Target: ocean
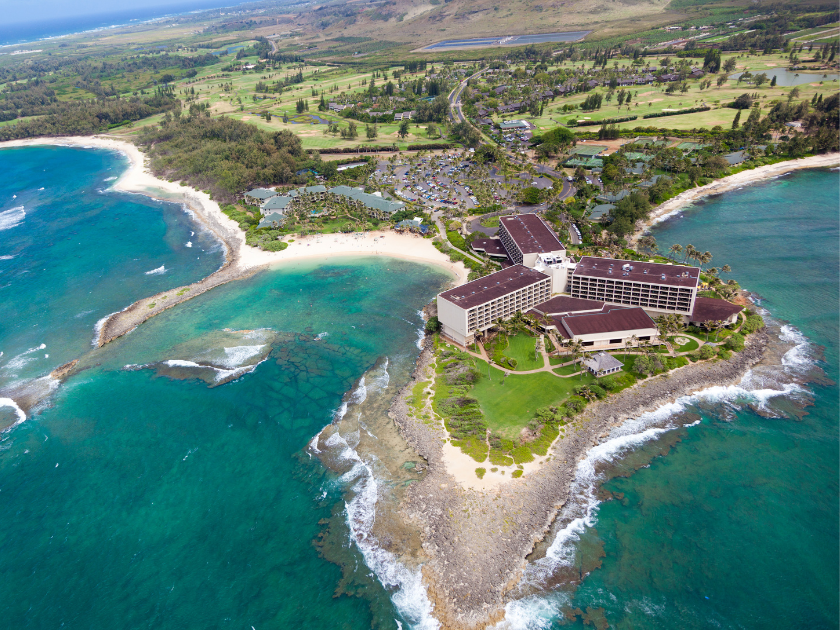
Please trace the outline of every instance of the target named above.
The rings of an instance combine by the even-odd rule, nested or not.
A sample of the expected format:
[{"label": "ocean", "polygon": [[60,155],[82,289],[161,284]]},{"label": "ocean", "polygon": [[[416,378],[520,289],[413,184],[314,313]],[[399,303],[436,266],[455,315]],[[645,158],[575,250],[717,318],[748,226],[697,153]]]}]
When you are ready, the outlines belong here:
[{"label": "ocean", "polygon": [[[387,403],[413,369],[423,307],[450,279],[434,267],[379,257],[301,261],[225,285],[162,313],[101,350],[90,346],[97,321],[138,298],[203,277],[222,264],[222,251],[182,207],[107,189],[126,162],[110,152],[59,147],[0,149],[0,392],[40,382],[55,366],[79,357],[81,370],[47,395],[20,423],[0,434],[0,575],[8,593],[0,608],[7,627],[80,627],[431,628],[438,626],[415,564],[398,562],[390,544],[404,534],[372,518],[375,503],[396,507],[418,464],[387,418]],[[662,249],[674,241],[710,250],[779,322],[776,329],[796,344],[783,369],[757,369],[744,388],[708,392],[656,412],[661,415],[692,414],[693,426],[664,432],[646,427],[644,418],[581,463],[577,485],[588,512],[551,539],[537,575],[579,573],[580,580],[548,581],[532,595],[509,605],[507,627],[684,627],[837,627],[837,358],[837,172],[807,171],[708,200],[655,228]],[[0,427],[20,421],[17,409],[0,406]]]},{"label": "ocean", "polygon": [[[23,422],[0,435],[0,579],[14,597],[5,598],[0,608],[4,627],[249,627],[370,628],[413,624],[415,598],[404,594],[419,586],[419,577],[364,540],[373,502],[391,487],[365,467],[334,472],[310,454],[309,443],[343,408],[344,394],[355,390],[357,401],[365,396],[363,374],[384,360],[392,377],[367,383],[371,398],[406,380],[416,358],[421,307],[451,279],[437,268],[390,259],[366,258],[298,263],[217,288],[160,315],[100,350],[90,348],[97,320],[142,296],[203,277],[221,264],[222,252],[179,205],[108,191],[109,180],[127,165],[113,153],[58,147],[0,150],[0,192],[0,323],[0,389],[38,381],[63,362],[80,357],[83,370],[53,391]],[[17,419],[15,409],[1,406],[5,426]],[[365,563],[366,557],[389,584],[387,591]],[[349,544],[350,524],[360,545]],[[349,497],[355,487],[368,493]]]},{"label": "ocean", "polygon": [[[731,265],[733,277],[754,294],[774,333],[793,346],[782,358],[783,367],[756,366],[739,387],[715,387],[638,419],[632,431],[626,430],[592,451],[578,467],[578,500],[587,503],[587,513],[557,534],[545,557],[532,563],[525,579],[550,588],[510,604],[505,628],[598,627],[645,629],[686,628],[838,628],[838,417],[838,319],[840,231],[837,212],[840,189],[837,171],[813,170],[794,173],[697,202],[651,230],[662,252],[677,243],[713,253],[712,266]],[[687,413],[694,426],[666,431],[646,427],[646,422],[683,419]],[[571,573],[584,576],[581,581],[567,579]]]},{"label": "ocean", "polygon": [[[106,29],[134,26],[150,21],[220,7],[219,3],[205,0],[196,0],[153,6],[145,6],[136,5],[127,10],[113,11],[113,4],[99,3],[86,3],[85,14],[80,15],[75,11],[70,15],[48,19],[31,20],[31,13],[17,15],[13,13],[9,15],[5,24],[0,26],[0,46],[8,46],[65,36],[73,34],[94,32]],[[67,10],[65,5],[46,12],[57,16]],[[240,3],[234,2],[230,7]]]}]

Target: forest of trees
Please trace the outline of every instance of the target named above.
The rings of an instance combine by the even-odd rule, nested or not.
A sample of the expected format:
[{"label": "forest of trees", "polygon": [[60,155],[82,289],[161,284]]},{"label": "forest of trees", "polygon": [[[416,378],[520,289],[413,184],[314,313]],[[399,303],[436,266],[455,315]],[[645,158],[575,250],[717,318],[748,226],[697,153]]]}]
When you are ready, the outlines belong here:
[{"label": "forest of trees", "polygon": [[176,111],[180,113],[181,105],[179,100],[166,91],[160,90],[153,95],[141,97],[121,98],[117,97],[84,101],[50,101],[41,107],[39,116],[0,127],[0,141],[45,136],[70,135],[90,135],[104,131],[111,127],[139,120],[161,112]]},{"label": "forest of trees", "polygon": [[180,118],[159,126],[151,126],[143,130],[138,142],[151,157],[151,168],[156,175],[169,179],[181,180],[198,189],[209,190],[215,199],[222,201],[233,201],[242,192],[257,186],[290,183],[305,183],[307,178],[296,176],[296,171],[306,167],[319,168],[302,148],[300,139],[290,131],[267,132],[246,123],[226,117],[212,118],[200,115]]}]

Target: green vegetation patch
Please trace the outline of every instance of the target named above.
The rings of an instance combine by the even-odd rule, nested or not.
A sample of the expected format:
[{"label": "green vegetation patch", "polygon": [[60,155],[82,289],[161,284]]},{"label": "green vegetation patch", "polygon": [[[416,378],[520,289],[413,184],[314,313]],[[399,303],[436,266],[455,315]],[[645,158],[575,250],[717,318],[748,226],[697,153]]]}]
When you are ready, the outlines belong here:
[{"label": "green vegetation patch", "polygon": [[515,369],[518,371],[527,371],[541,368],[545,365],[541,354],[535,354],[535,346],[537,339],[524,333],[520,333],[509,338],[507,347],[503,350],[503,354],[507,357],[515,361]]},{"label": "green vegetation patch", "polygon": [[479,467],[480,468],[476,468],[475,472],[478,478],[482,479],[486,473],[486,469],[485,468]]}]

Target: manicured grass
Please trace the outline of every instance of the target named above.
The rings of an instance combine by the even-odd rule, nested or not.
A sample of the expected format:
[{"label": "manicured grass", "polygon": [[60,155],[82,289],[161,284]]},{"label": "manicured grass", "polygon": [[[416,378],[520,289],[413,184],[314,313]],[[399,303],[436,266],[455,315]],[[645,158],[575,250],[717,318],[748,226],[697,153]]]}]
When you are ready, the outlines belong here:
[{"label": "manicured grass", "polygon": [[534,416],[537,409],[562,403],[578,385],[594,382],[595,378],[588,374],[573,378],[561,379],[547,373],[505,376],[500,370],[491,367],[488,374],[488,366],[485,361],[474,359],[475,363],[479,370],[481,377],[472,390],[471,395],[478,400],[489,428],[513,438],[517,437],[520,431]]},{"label": "manicured grass", "polygon": [[480,224],[483,226],[488,228],[499,227],[500,223],[500,217],[489,217],[481,220]]},{"label": "manicured grass", "polygon": [[566,376],[574,374],[584,369],[581,365],[577,364],[562,367],[554,369],[553,372],[557,374]]},{"label": "manicured grass", "polygon": [[524,333],[519,333],[514,336],[510,337],[508,347],[502,352],[506,356],[516,360],[517,364],[516,371],[527,371],[541,368],[545,365],[541,354],[537,354],[535,359],[535,347],[536,339]]},{"label": "manicured grass", "polygon": [[[675,351],[680,352],[689,352],[698,349],[700,344],[698,340],[688,335],[683,335],[681,334],[674,337],[669,337],[668,340],[671,344]],[[689,343],[682,345],[678,345],[674,340],[678,337],[682,337],[689,340]]]},{"label": "manicured grass", "polygon": [[568,362],[571,359],[567,356],[559,357],[554,356],[550,356],[549,359],[550,365],[559,365],[559,364]]}]

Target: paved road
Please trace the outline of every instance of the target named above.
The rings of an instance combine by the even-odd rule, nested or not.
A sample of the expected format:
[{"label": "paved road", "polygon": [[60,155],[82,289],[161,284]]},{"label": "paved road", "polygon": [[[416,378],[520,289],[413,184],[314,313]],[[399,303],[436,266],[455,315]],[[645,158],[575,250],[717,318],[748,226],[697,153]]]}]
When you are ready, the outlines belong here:
[{"label": "paved road", "polygon": [[456,122],[465,122],[467,118],[463,115],[460,97],[469,80],[480,75],[488,69],[485,68],[466,78],[454,88],[448,97],[450,108],[450,119]]}]

